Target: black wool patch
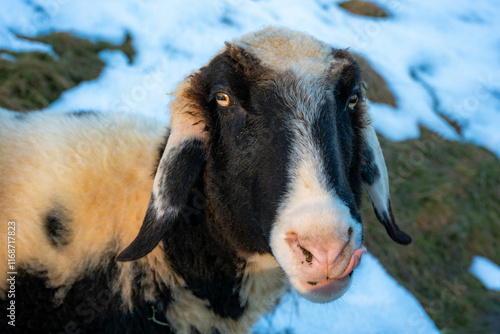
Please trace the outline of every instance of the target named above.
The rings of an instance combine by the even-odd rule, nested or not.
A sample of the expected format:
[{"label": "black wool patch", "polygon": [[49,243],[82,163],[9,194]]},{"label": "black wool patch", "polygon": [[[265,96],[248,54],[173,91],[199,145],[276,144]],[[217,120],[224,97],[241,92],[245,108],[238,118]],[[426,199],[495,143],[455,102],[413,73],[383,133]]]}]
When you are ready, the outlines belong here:
[{"label": "black wool patch", "polygon": [[70,227],[71,219],[69,215],[66,210],[62,207],[58,205],[55,209],[50,210],[43,219],[44,224],[46,229],[47,235],[52,245],[57,247],[66,245],[69,243],[70,233]]},{"label": "black wool patch", "polygon": [[244,309],[240,304],[240,297],[239,293],[242,278],[239,269],[242,263],[235,253],[234,249],[228,245],[223,236],[217,235],[207,221],[204,209],[204,199],[200,197],[204,193],[203,180],[199,177],[185,205],[185,209],[190,208],[174,221],[170,225],[163,239],[164,244],[169,246],[165,248],[167,257],[175,272],[181,275],[189,288],[197,298],[209,300],[208,308],[218,315],[224,318],[238,319],[243,315]]},{"label": "black wool patch", "polygon": [[[168,320],[163,316],[171,300],[170,291],[165,285],[155,282],[149,282],[157,286],[157,303],[153,304],[143,300],[141,276],[136,278],[132,281],[133,307],[130,311],[123,311],[123,302],[120,295],[114,293],[113,282],[118,278],[119,272],[116,263],[110,261],[108,265],[102,267],[95,271],[88,272],[71,286],[61,304],[55,303],[57,288],[52,288],[45,272],[34,272],[20,267],[16,279],[16,294],[15,299],[16,311],[16,324],[15,328],[7,324],[7,321],[0,321],[0,333],[107,333],[176,333],[171,327],[160,324],[151,320],[154,307],[156,319],[164,323]],[[1,299],[0,307],[5,310],[10,301]],[[112,260],[115,254],[105,255]]]}]

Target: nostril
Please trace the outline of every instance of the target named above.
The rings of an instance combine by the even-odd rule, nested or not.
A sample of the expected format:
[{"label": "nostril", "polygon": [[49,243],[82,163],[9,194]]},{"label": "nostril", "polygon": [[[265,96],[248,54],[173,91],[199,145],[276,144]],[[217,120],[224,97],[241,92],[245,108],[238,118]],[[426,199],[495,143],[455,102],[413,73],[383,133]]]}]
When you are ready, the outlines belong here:
[{"label": "nostril", "polygon": [[304,247],[299,243],[298,236],[294,233],[288,233],[285,239],[291,248],[298,252],[301,251],[307,263],[312,263],[313,259],[313,253]]},{"label": "nostril", "polygon": [[306,262],[311,263],[312,261],[313,256],[312,253],[300,245],[299,246],[299,247],[303,253],[305,257],[306,261]]}]

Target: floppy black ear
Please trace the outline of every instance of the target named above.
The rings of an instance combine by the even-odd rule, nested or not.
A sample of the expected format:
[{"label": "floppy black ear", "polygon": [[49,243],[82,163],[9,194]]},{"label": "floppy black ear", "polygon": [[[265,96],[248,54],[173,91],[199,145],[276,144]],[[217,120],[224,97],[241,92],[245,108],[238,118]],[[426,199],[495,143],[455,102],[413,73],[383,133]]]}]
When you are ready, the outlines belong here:
[{"label": "floppy black ear", "polygon": [[406,245],[412,242],[411,237],[399,228],[396,223],[392,213],[389,190],[388,174],[383,155],[377,136],[373,127],[368,120],[364,131],[365,147],[364,156],[365,154],[365,162],[363,166],[361,175],[363,180],[363,184],[369,195],[376,215],[379,221],[384,225],[387,232],[391,239],[400,244]]},{"label": "floppy black ear", "polygon": [[188,198],[190,192],[196,180],[204,168],[206,153],[205,146],[207,134],[203,120],[196,104],[191,102],[187,96],[185,82],[179,86],[179,93],[171,106],[171,117],[170,126],[171,132],[157,170],[154,181],[152,193],[144,220],[138,235],[129,246],[116,257],[117,261],[130,261],[143,257],[153,250],[161,240],[168,227],[180,214]]}]

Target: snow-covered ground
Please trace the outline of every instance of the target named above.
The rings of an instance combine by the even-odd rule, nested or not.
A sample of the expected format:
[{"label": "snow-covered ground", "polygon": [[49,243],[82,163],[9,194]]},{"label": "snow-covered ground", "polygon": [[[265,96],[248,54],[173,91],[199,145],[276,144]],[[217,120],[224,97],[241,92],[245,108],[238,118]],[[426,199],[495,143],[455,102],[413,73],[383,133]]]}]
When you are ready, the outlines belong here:
[{"label": "snow-covered ground", "polygon": [[500,291],[500,266],[485,258],[480,256],[475,256],[469,269],[469,271],[481,281],[486,288],[493,290]]},{"label": "snow-covered ground", "polygon": [[301,334],[340,333],[387,334],[392,333],[424,334],[438,333],[437,329],[414,297],[387,274],[378,261],[371,254],[365,254],[363,258],[360,267],[356,270],[350,290],[339,300],[328,305],[318,305],[305,300],[294,292],[287,294],[275,312],[260,321],[254,329],[255,334],[274,333],[286,333]]},{"label": "snow-covered ground", "polygon": [[122,54],[107,51],[103,55],[109,65],[99,79],[69,91],[50,108],[54,109],[87,108],[133,110],[157,114],[165,111],[168,100],[164,93],[171,91],[184,76],[206,62],[226,41],[267,25],[282,25],[307,32],[337,47],[350,49],[365,56],[385,78],[398,99],[398,109],[382,105],[373,104],[374,124],[379,132],[392,139],[400,140],[418,136],[418,124],[423,124],[450,138],[458,137],[451,127],[436,114],[436,110],[457,121],[463,128],[464,138],[485,146],[500,155],[500,132],[496,129],[500,121],[500,53],[500,6],[494,1],[376,0],[394,16],[390,19],[374,19],[352,15],[339,8],[334,1],[270,0],[265,1],[225,0],[134,1],[130,0],[85,1],[63,0],[30,0],[20,1],[0,0],[0,48],[21,49],[43,48],[42,46],[17,39],[13,32],[28,35],[55,30],[73,31],[82,36],[120,42],[128,31],[133,37],[138,56],[133,64],[129,65]]},{"label": "snow-covered ground", "polygon": [[[398,100],[398,108],[377,104],[371,105],[375,128],[387,137],[397,140],[418,137],[418,124],[427,126],[448,138],[458,139],[458,135],[438,114],[445,114],[463,127],[463,138],[488,148],[500,156],[500,61],[500,4],[494,1],[374,0],[392,14],[392,19],[374,19],[352,15],[337,7],[336,1],[270,0],[261,1],[227,0],[134,1],[130,0],[28,0],[22,1],[0,0],[0,47],[12,50],[40,50],[51,52],[51,47],[18,39],[14,34],[31,35],[53,31],[72,31],[80,36],[120,43],[129,32],[138,53],[133,64],[129,64],[122,53],[106,51],[100,55],[108,64],[100,77],[66,92],[47,109],[56,110],[94,109],[144,113],[167,120],[167,107],[170,97],[166,95],[185,76],[205,63],[227,41],[267,25],[281,25],[307,32],[335,47],[346,48],[361,54],[384,76]],[[373,257],[365,256],[349,293],[333,305],[312,305],[294,294],[288,295],[276,311],[258,324],[255,331],[269,333],[291,328],[293,333],[430,333],[438,331],[416,300],[390,277]]]}]

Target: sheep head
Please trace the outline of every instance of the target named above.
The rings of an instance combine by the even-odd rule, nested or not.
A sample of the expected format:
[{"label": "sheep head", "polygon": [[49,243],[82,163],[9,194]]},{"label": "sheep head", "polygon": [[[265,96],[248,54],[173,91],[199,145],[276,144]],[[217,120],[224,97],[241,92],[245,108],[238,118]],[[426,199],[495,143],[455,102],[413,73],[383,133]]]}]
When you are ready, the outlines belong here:
[{"label": "sheep head", "polygon": [[377,216],[393,240],[401,244],[410,244],[411,238],[397,227],[391,211],[387,172],[380,146],[367,112],[358,66],[349,52],[333,48],[305,34],[278,28],[267,28],[230,43],[206,65],[179,85],[171,106],[171,134],[157,170],[148,210],[138,237],[117,258],[122,261],[134,260],[147,254],[159,243],[170,224],[181,216],[196,180],[203,179],[207,223],[240,254],[272,254],[287,275],[293,287],[306,298],[316,302],[328,302],[341,296],[349,286],[351,275],[364,253],[361,217],[358,210],[362,185],[368,191]]}]

